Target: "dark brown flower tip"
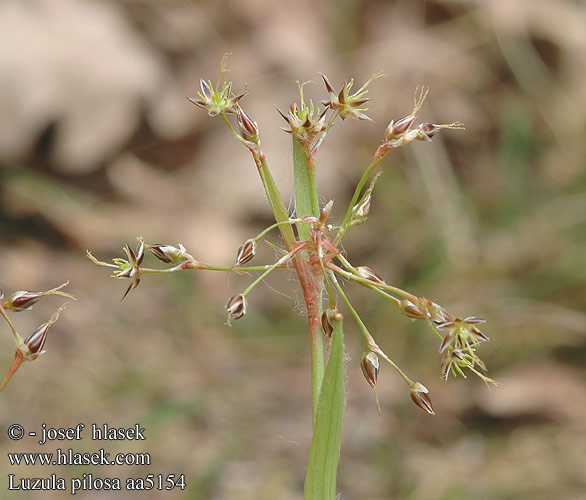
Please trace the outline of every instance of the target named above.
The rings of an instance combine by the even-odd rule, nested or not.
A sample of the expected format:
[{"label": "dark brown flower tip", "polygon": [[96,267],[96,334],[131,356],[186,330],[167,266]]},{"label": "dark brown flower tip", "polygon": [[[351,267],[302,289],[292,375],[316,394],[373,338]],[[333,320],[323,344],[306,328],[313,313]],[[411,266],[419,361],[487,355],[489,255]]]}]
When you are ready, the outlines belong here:
[{"label": "dark brown flower tip", "polygon": [[467,323],[471,324],[475,324],[486,323],[486,320],[482,318],[473,316],[471,317],[467,317],[463,320]]},{"label": "dark brown flower tip", "polygon": [[288,123],[289,123],[289,117],[282,112],[281,111],[281,110],[277,108],[277,110],[281,117]]},{"label": "dark brown flower tip", "polygon": [[327,337],[331,337],[331,336],[333,332],[333,326],[328,315],[327,311],[322,312],[321,320],[322,328],[324,332],[324,333]]},{"label": "dark brown flower tip", "polygon": [[371,387],[375,387],[377,380],[379,369],[379,361],[378,357],[373,351],[368,351],[363,354],[361,361],[361,369],[364,377]]},{"label": "dark brown flower tip", "polygon": [[328,79],[325,75],[320,72],[321,73],[319,73],[323,80],[326,87],[326,89],[328,92],[329,93],[335,93],[335,91],[333,87]]},{"label": "dark brown flower tip", "polygon": [[356,269],[359,276],[367,280],[377,284],[385,284],[384,280],[373,270],[366,266],[361,266]]},{"label": "dark brown flower tip", "polygon": [[472,325],[469,330],[470,335],[471,335],[476,342],[477,343],[486,342],[490,340],[484,333],[474,326]]},{"label": "dark brown flower tip", "polygon": [[225,307],[228,313],[228,324],[230,325],[231,321],[242,318],[246,313],[247,307],[247,303],[246,299],[241,293],[230,298]]},{"label": "dark brown flower tip", "polygon": [[128,295],[131,290],[137,287],[140,283],[140,275],[137,268],[130,268],[125,271],[117,275],[117,277],[126,277],[131,278],[131,283],[130,283],[121,299],[122,302],[127,295]]},{"label": "dark brown flower tip", "polygon": [[144,252],[145,244],[141,239],[136,255],[128,243],[125,246],[125,251],[129,258],[130,264],[133,266],[140,266],[143,260],[144,256]]},{"label": "dark brown flower tip", "polygon": [[240,266],[250,261],[256,254],[256,241],[252,239],[249,239],[241,245],[238,249],[237,253],[236,266]]},{"label": "dark brown flower tip", "polygon": [[448,347],[455,343],[456,338],[457,340],[457,335],[450,331],[449,333],[445,335],[440,346],[439,351],[441,353],[445,352]]},{"label": "dark brown flower tip", "polygon": [[193,98],[187,97],[188,100],[195,105],[203,109],[207,109],[208,106],[206,102],[200,99]]},{"label": "dark brown flower tip", "polygon": [[431,415],[435,415],[429,394],[428,389],[420,383],[416,382],[412,387],[410,392],[410,396],[413,402],[420,408],[426,412]]}]

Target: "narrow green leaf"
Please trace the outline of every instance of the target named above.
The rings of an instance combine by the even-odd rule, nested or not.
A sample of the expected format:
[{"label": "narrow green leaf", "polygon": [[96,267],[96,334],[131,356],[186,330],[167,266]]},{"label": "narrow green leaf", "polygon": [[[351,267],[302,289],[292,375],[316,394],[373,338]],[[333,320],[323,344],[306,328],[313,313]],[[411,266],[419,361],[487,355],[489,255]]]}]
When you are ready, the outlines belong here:
[{"label": "narrow green leaf", "polygon": [[[293,136],[294,185],[296,216],[301,217],[312,216],[319,217],[319,206],[315,181],[315,175],[314,166],[308,164],[306,155],[303,148],[297,139]],[[297,225],[301,240],[306,240],[310,238],[309,226],[305,223],[301,223]]]},{"label": "narrow green leaf", "polygon": [[335,500],[336,492],[336,480],[339,456],[344,395],[343,370],[343,335],[341,314],[337,313],[339,317],[334,319],[334,327],[331,350],[322,385],[307,468],[305,484],[305,500]]}]

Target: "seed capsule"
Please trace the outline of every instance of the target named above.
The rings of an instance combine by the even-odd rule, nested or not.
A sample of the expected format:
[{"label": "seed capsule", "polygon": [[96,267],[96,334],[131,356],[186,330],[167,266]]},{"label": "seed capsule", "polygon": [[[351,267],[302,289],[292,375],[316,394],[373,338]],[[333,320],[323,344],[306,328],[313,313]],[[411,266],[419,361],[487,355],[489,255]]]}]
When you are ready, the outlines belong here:
[{"label": "seed capsule", "polygon": [[322,208],[319,219],[322,223],[324,222],[330,217],[334,201],[332,200],[331,200]]},{"label": "seed capsule", "polygon": [[411,319],[427,319],[427,313],[410,300],[405,299],[401,301],[400,306],[401,312],[406,316]]},{"label": "seed capsule", "polygon": [[43,348],[45,344],[50,324],[49,322],[45,322],[23,342],[27,348],[29,352],[26,356],[28,359],[33,360],[37,358],[40,355],[44,353]]},{"label": "seed capsule", "polygon": [[362,357],[361,364],[361,368],[364,376],[369,385],[374,388],[376,384],[379,370],[379,360],[377,355],[374,352],[370,351],[364,353]]},{"label": "seed capsule", "polygon": [[429,395],[428,389],[420,383],[416,382],[411,388],[410,396],[413,402],[419,407],[426,412],[431,415],[435,415]]},{"label": "seed capsule", "polygon": [[228,313],[228,324],[230,324],[231,320],[239,319],[246,314],[247,304],[246,299],[243,295],[239,294],[234,296],[230,298],[225,307]]},{"label": "seed capsule", "polygon": [[155,244],[153,245],[147,245],[147,247],[156,258],[165,263],[177,263],[182,262],[188,260],[189,256],[186,252],[184,245],[180,244],[176,247],[171,245],[161,244]]},{"label": "seed capsule", "polygon": [[393,119],[390,123],[385,131],[385,136],[388,141],[394,139],[403,134],[407,131],[412,124],[416,117],[413,113],[395,122]]},{"label": "seed capsule", "polygon": [[356,269],[359,276],[374,283],[380,284],[384,284],[384,280],[372,269],[366,266],[361,266]]},{"label": "seed capsule", "polygon": [[366,218],[368,215],[370,211],[371,203],[371,194],[369,193],[365,198],[360,205],[355,207],[355,212],[357,217],[362,218]]},{"label": "seed capsule", "polygon": [[259,132],[258,128],[257,123],[250,118],[244,111],[242,108],[238,107],[238,111],[237,118],[240,132],[243,138],[250,141],[254,141],[258,138]]},{"label": "seed capsule", "polygon": [[256,241],[252,239],[249,239],[241,245],[238,249],[237,253],[236,266],[241,266],[249,261],[255,256],[256,252]]},{"label": "seed capsule", "polygon": [[36,304],[43,295],[43,293],[41,292],[17,291],[10,295],[7,300],[5,307],[15,312],[25,311],[31,308],[35,304]]}]

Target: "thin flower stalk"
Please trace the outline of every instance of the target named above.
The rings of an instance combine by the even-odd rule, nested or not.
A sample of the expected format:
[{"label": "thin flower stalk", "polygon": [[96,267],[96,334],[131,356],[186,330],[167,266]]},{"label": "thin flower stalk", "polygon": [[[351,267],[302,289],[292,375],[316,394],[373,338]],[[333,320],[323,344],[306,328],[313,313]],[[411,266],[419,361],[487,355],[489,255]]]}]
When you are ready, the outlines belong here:
[{"label": "thin flower stalk", "polygon": [[354,318],[363,336],[368,348],[386,361],[410,387],[415,384],[397,364],[380,348],[355,309],[347,297],[342,288],[334,276],[331,277],[332,281],[342,299]]}]

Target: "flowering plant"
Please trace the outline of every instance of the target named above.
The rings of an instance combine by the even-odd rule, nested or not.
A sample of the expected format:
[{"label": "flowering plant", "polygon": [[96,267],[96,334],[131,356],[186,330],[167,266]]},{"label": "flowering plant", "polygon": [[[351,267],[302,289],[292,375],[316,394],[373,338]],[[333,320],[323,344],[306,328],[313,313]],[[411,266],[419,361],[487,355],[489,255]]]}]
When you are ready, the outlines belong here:
[{"label": "flowering plant", "polygon": [[[398,120],[392,120],[385,129],[383,139],[360,178],[341,223],[330,222],[333,201],[320,205],[316,183],[317,156],[324,140],[337,119],[367,120],[368,85],[383,74],[377,73],[352,94],[353,80],[346,81],[338,91],[325,75],[321,74],[328,96],[320,102],[321,108],[304,99],[304,85],[299,85],[300,101],[290,106],[286,113],[280,112],[286,123],[283,130],[292,136],[293,150],[295,214],[290,217],[272,175],[262,146],[258,124],[243,109],[241,103],[246,92],[232,94],[232,84],[222,81],[226,70],[224,58],[220,77],[216,85],[201,79],[199,96],[188,99],[212,117],[220,116],[235,139],[249,150],[276,222],[257,235],[247,240],[237,249],[235,263],[231,266],[217,266],[197,260],[181,245],[147,244],[140,238],[136,252],[128,244],[123,248],[127,258],[114,259],[112,263],[100,261],[88,251],[88,257],[96,264],[114,269],[112,277],[131,280],[123,297],[138,285],[144,275],[196,270],[260,273],[244,291],[229,298],[226,307],[228,324],[245,316],[252,291],[267,275],[279,269],[294,269],[302,290],[308,323],[311,359],[313,432],[305,483],[305,498],[318,500],[335,499],[344,389],[343,384],[343,316],[338,307],[340,299],[356,322],[365,343],[360,365],[365,378],[375,392],[381,359],[390,365],[406,383],[412,402],[431,416],[434,412],[428,389],[421,383],[410,378],[379,346],[340,285],[340,278],[353,281],[381,295],[410,319],[424,321],[439,340],[440,370],[443,378],[471,371],[487,383],[495,383],[483,373],[485,367],[477,354],[478,345],[489,339],[478,327],[484,321],[475,317],[460,319],[438,304],[388,283],[369,267],[353,264],[341,246],[344,237],[351,228],[366,221],[370,211],[372,196],[379,173],[374,172],[388,152],[416,141],[429,142],[440,130],[464,128],[460,122],[446,124],[414,123],[428,92],[425,88],[416,90],[412,112]],[[255,257],[258,243],[272,230],[279,230],[284,245],[269,244],[280,253],[276,262],[264,265],[246,265]],[[162,269],[142,266],[146,250],[168,267]]]}]

